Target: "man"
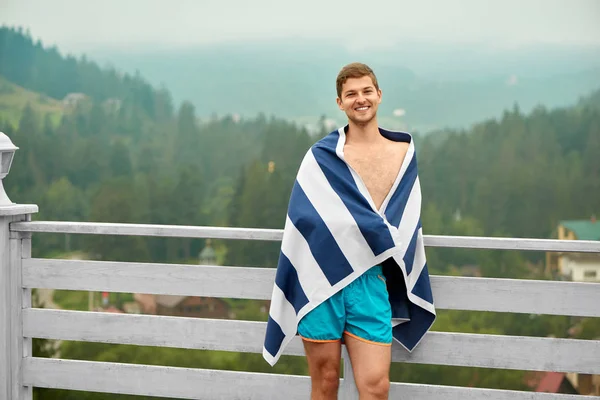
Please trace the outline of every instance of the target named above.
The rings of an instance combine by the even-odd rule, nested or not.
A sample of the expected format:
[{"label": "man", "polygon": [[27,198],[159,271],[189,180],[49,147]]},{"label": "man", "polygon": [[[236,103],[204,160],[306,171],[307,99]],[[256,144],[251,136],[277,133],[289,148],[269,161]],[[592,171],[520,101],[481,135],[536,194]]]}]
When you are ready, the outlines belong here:
[{"label": "man", "polygon": [[375,74],[366,64],[353,63],[341,68],[336,81],[338,107],[347,115],[348,124],[316,143],[306,155],[300,167],[289,205],[263,354],[269,363],[274,364],[296,329],[303,342],[311,378],[311,400],[337,399],[342,340],[347,347],[360,400],[387,399],[390,390],[389,373],[393,337],[410,352],[418,343],[436,318],[424,253],[420,216],[420,191],[417,176],[414,145],[409,134],[384,130],[377,125],[377,110],[383,98]]}]

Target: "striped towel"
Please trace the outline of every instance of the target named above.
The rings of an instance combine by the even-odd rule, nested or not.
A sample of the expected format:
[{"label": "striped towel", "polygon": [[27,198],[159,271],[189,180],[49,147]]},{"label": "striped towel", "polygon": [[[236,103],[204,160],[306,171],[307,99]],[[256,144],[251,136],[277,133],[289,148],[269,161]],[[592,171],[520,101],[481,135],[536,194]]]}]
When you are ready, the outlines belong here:
[{"label": "striped towel", "polygon": [[284,349],[297,333],[297,326],[303,316],[375,265],[381,264],[386,278],[392,314],[393,337],[410,352],[415,348],[436,319],[426,260],[420,216],[421,195],[414,144],[410,134],[379,129],[382,135],[391,140],[409,142],[409,148],[396,180],[379,211],[361,179],[345,161],[343,151],[347,129],[346,125],[321,139],[310,148],[300,165],[290,198],[272,296],[262,356],[272,367],[277,362]]}]

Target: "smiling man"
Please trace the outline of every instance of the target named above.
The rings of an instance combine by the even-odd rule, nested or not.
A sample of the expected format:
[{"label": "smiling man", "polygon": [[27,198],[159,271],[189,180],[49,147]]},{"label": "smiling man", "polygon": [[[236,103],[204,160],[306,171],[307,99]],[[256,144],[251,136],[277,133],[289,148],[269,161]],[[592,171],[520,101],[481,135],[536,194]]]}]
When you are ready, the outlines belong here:
[{"label": "smiling man", "polygon": [[389,373],[391,361],[391,345],[394,338],[409,351],[413,350],[433,323],[435,314],[425,256],[420,216],[421,200],[414,145],[411,134],[386,130],[378,127],[377,112],[382,96],[375,74],[366,64],[352,63],[342,68],[337,77],[337,105],[347,115],[348,123],[315,143],[307,153],[299,169],[289,203],[267,326],[263,356],[273,366],[296,333],[302,338],[311,378],[311,400],[336,399],[339,385],[341,348],[342,341],[347,347],[360,400],[388,399],[390,390]]},{"label": "smiling man", "polygon": [[[313,399],[337,398],[342,337],[347,347],[353,366],[357,386],[361,399],[387,399],[389,390],[389,374],[392,337],[391,310],[381,264],[372,267],[351,283],[319,306],[301,320],[298,331],[303,340],[312,380]],[[346,66],[339,72],[336,82],[338,107],[347,115],[346,139],[342,151],[344,159],[366,187],[368,195],[376,210],[380,210],[398,175],[408,148],[409,142],[395,142],[380,135],[377,119],[377,110],[383,96],[374,73],[366,64],[354,63]]]}]

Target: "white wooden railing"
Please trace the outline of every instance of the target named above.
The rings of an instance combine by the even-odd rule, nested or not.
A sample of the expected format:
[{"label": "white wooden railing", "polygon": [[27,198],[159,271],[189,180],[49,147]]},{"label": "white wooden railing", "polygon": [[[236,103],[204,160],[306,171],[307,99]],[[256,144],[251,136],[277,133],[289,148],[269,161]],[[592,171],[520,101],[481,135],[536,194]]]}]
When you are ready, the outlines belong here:
[{"label": "white wooden railing", "polygon": [[[275,269],[167,264],[44,259],[31,258],[31,233],[56,233],[265,240],[280,241],[283,233],[279,230],[177,226],[65,222],[31,222],[29,215],[38,209],[34,206],[14,206],[0,210],[0,368],[0,399],[30,400],[33,387],[171,397],[190,399],[309,399],[310,378],[301,376],[42,358],[32,357],[31,338],[36,338],[261,353],[266,324],[262,322],[72,311],[31,308],[31,288],[163,294],[250,299],[270,299]],[[600,374],[600,340],[586,340],[438,332],[429,332],[412,355],[397,345],[393,345],[393,362],[543,371]],[[431,283],[437,309],[448,309],[595,317],[600,317],[600,284],[594,283],[432,276]],[[600,253],[600,242],[497,238],[425,236],[425,246],[466,248]],[[556,399],[574,399],[578,396],[501,390],[400,383],[392,383],[390,399],[491,399],[495,400]],[[344,351],[344,375],[340,383],[340,399],[358,399],[348,359]],[[297,337],[287,348],[285,354],[304,356],[301,342]]]}]

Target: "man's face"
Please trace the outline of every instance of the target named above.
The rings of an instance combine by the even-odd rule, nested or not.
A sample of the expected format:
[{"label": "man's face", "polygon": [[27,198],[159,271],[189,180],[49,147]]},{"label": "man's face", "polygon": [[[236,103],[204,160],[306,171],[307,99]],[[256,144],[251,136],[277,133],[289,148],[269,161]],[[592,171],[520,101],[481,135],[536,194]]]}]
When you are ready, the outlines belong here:
[{"label": "man's face", "polygon": [[381,91],[376,89],[370,76],[364,76],[360,78],[348,78],[342,87],[341,97],[336,98],[340,110],[344,111],[351,121],[359,125],[365,125],[376,117],[376,113],[381,100]]}]

